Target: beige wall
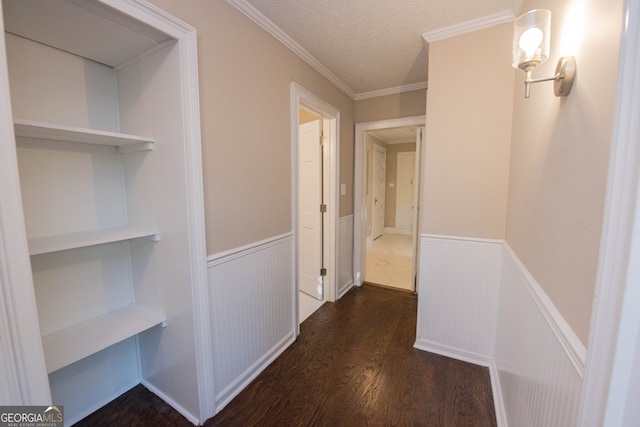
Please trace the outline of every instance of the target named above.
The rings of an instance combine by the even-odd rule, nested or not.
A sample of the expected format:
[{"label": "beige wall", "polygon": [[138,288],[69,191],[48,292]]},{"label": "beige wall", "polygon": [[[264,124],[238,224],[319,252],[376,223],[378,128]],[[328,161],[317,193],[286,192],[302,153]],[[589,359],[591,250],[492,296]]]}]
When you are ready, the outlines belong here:
[{"label": "beige wall", "polygon": [[397,180],[397,155],[401,152],[416,152],[416,143],[403,143],[399,144],[387,144],[386,171],[385,218],[385,227],[396,227],[396,202]]},{"label": "beige wall", "polygon": [[[587,343],[598,257],[612,125],[619,44],[622,20],[622,0],[534,0],[526,1],[524,9],[545,8],[552,10],[551,58],[534,72],[534,77],[553,75],[559,56],[572,54],[576,56],[578,69],[576,84],[571,94],[564,99],[554,97],[551,83],[540,83],[532,87],[530,99],[524,99],[522,83],[525,74],[518,72],[515,89],[507,230],[507,241],[527,267],[583,342]],[[571,21],[583,23],[583,30],[572,26]]]},{"label": "beige wall", "polygon": [[383,120],[424,115],[426,107],[426,89],[397,94],[359,100],[355,102],[354,113],[354,119],[355,123],[360,123]]},{"label": "beige wall", "polygon": [[421,206],[421,233],[427,233],[485,238],[504,238],[505,232],[513,92],[514,71],[511,66],[511,25],[505,24],[499,26],[431,43],[429,47],[429,93],[427,99],[426,143],[423,154],[425,167],[423,175]]},{"label": "beige wall", "polygon": [[290,82],[295,81],[340,111],[340,182],[347,185],[347,194],[340,197],[340,216],[353,213],[353,100],[341,91],[254,23],[223,1],[195,0],[180,2],[169,0],[150,0],[155,4],[196,28],[198,32],[199,77],[207,237],[207,252],[211,254],[292,231],[291,202]]}]

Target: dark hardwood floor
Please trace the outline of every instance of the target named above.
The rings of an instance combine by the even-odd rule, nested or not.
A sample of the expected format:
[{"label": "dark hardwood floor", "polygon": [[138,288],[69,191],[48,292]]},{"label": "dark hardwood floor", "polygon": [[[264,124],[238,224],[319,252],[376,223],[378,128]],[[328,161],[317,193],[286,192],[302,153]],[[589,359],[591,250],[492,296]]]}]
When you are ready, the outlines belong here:
[{"label": "dark hardwood floor", "polygon": [[[296,342],[291,346],[215,417],[205,422],[206,426],[495,426],[496,422],[488,369],[414,349],[417,300],[415,296],[402,292],[365,285],[351,291],[335,304],[327,303],[301,325],[301,333]],[[190,425],[187,421],[142,386],[139,386],[80,422],[77,426],[175,426]]]}]

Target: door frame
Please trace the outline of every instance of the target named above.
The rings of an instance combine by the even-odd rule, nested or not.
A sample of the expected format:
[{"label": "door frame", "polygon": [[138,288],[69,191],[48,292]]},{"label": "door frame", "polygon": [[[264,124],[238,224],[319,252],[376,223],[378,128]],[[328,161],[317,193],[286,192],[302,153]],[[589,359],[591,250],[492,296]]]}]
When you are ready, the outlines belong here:
[{"label": "door frame", "polygon": [[640,54],[637,47],[640,42],[640,0],[625,0],[623,16],[625,20],[621,36],[619,67],[609,166],[598,270],[595,288],[580,413],[580,426],[622,425],[625,416],[632,412],[635,404],[630,393],[630,383],[631,373],[640,369],[640,304],[638,298],[640,294],[640,266],[637,262],[637,257],[640,252],[640,150],[637,146],[640,130],[637,114],[640,108]]},{"label": "door frame", "polygon": [[[355,130],[354,157],[355,161],[354,176],[354,238],[353,261],[353,277],[355,286],[361,286],[364,280],[365,272],[366,239],[367,235],[366,229],[367,221],[366,188],[367,178],[365,174],[367,170],[366,166],[367,162],[366,156],[365,137],[366,132],[373,130],[377,130],[396,127],[409,126],[426,126],[426,115],[359,123],[355,124]],[[419,159],[421,175],[424,168],[424,158]]]},{"label": "door frame", "polygon": [[299,133],[299,112],[301,108],[310,110],[322,117],[325,141],[324,148],[324,169],[325,175],[323,179],[326,184],[324,191],[327,208],[324,219],[324,266],[327,270],[324,285],[324,301],[335,301],[337,295],[338,271],[337,248],[338,237],[339,193],[339,147],[340,111],[297,83],[290,83],[291,124],[292,224],[294,239],[293,261],[294,305],[294,315],[297,333],[300,334],[298,315],[299,310],[298,261],[299,238],[298,233],[298,202],[299,180],[298,155]]}]

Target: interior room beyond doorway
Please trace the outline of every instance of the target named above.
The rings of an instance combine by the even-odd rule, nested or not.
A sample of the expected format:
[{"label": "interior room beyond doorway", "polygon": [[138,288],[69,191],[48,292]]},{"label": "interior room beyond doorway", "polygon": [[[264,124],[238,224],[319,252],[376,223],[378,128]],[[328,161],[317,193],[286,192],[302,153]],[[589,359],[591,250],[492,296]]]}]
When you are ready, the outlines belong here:
[{"label": "interior room beyond doorway", "polygon": [[366,155],[367,171],[366,188],[367,224],[365,281],[374,284],[413,291],[412,268],[413,247],[412,242],[413,227],[412,220],[414,205],[414,192],[416,149],[416,126],[405,126],[366,132]]}]

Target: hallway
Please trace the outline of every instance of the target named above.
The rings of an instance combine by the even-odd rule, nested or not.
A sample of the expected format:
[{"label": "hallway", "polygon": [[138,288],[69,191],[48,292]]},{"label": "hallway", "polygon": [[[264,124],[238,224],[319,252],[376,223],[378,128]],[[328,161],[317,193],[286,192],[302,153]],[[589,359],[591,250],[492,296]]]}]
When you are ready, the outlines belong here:
[{"label": "hallway", "polygon": [[[417,297],[406,293],[365,285],[353,289],[336,303],[327,303],[301,325],[301,334],[295,342],[214,418],[206,422],[204,426],[390,426],[495,426],[496,422],[488,369],[414,349]],[[76,426],[137,425],[191,425],[186,420],[139,385],[131,391],[80,422]]]}]

